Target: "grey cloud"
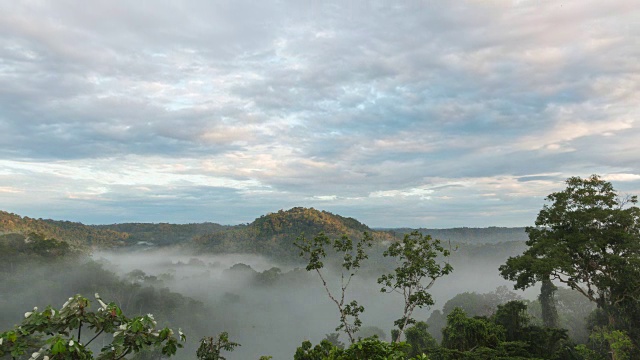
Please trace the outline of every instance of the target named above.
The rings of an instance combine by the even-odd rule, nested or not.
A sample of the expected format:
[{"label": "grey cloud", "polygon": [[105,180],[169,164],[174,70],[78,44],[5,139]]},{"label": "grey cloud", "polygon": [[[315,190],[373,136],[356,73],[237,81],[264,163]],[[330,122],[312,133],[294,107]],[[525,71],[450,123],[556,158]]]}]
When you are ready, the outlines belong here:
[{"label": "grey cloud", "polygon": [[[609,3],[595,2],[529,3],[507,6],[490,3],[437,3],[417,1],[401,4],[382,1],[328,2],[192,2],[185,4],[94,2],[90,6],[72,1],[53,4],[6,3],[0,6],[0,152],[5,159],[32,161],[107,159],[129,166],[123,159],[130,155],[165,158],[167,163],[184,158],[211,164],[208,169],[192,167],[190,173],[258,181],[274,194],[216,190],[193,186],[194,195],[181,188],[175,195],[196,207],[180,207],[186,217],[197,217],[199,204],[220,205],[198,201],[198,194],[213,199],[214,194],[255,204],[236,204],[235,220],[252,211],[272,211],[273,207],[296,206],[303,202],[370,214],[388,207],[408,207],[402,214],[418,221],[425,214],[442,220],[450,207],[449,223],[461,209],[446,202],[380,203],[366,198],[368,193],[426,186],[433,177],[452,179],[514,176],[531,181],[541,174],[582,175],[600,171],[640,173],[637,167],[637,122],[606,136],[589,133],[567,138],[553,132],[567,131],[574,120],[585,128],[637,118],[638,32],[637,11],[632,1]],[[499,202],[477,202],[489,213],[531,204],[505,197]],[[132,209],[127,187],[114,188],[109,209]],[[163,204],[140,193],[146,213]],[[334,196],[337,200],[314,202],[314,196]],[[165,208],[179,207],[179,201],[167,200]],[[0,186],[10,185],[16,180],[0,178]],[[477,223],[492,217],[477,214]],[[387,219],[370,215],[375,222]],[[426,204],[442,207],[432,211]]]}]

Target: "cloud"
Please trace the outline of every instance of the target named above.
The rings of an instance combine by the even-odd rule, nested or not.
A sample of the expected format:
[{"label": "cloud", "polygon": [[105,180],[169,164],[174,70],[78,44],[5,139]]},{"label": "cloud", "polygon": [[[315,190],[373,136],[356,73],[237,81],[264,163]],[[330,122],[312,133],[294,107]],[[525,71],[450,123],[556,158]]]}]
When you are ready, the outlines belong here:
[{"label": "cloud", "polygon": [[[416,1],[404,4],[363,1],[349,2],[192,2],[185,4],[116,3],[98,0],[88,7],[69,0],[55,4],[6,2],[0,9],[0,188],[39,193],[38,197],[13,198],[6,206],[32,213],[63,198],[81,207],[63,213],[51,205],[51,213],[82,221],[89,208],[110,218],[118,209],[136,219],[153,219],[152,213],[168,221],[181,208],[180,219],[200,219],[203,204],[225,204],[224,219],[243,221],[286,206],[323,206],[380,226],[390,222],[385,206],[404,216],[393,223],[421,224],[425,221],[454,225],[492,221],[503,224],[530,224],[543,196],[562,186],[562,179],[575,175],[640,173],[637,157],[639,83],[638,10],[632,0],[613,3],[589,1],[495,3],[489,2],[435,3]],[[639,180],[614,178],[631,191],[640,190]],[[465,197],[484,200],[464,206],[456,200]],[[126,201],[135,193],[137,204]]]}]

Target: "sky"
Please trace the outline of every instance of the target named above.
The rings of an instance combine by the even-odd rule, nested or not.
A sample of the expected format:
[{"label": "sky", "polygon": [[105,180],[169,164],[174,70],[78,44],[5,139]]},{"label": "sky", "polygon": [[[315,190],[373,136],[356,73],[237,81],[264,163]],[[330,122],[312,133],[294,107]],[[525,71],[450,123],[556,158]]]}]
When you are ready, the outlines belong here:
[{"label": "sky", "polygon": [[599,174],[623,193],[640,194],[640,9],[635,1],[452,1],[436,0],[258,1],[236,0],[152,1],[24,1],[0,1],[0,209],[25,216],[105,224],[120,222],[214,222],[224,224],[247,223],[264,214],[297,206],[311,207],[354,218],[372,227],[436,227],[531,226],[549,193],[562,190],[567,177]]}]

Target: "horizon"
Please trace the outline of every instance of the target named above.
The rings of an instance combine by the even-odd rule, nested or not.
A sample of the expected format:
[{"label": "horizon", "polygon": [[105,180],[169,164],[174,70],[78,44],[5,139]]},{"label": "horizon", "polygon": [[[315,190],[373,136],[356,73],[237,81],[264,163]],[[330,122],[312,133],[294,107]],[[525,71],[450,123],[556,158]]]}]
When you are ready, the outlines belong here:
[{"label": "horizon", "polygon": [[567,177],[599,174],[621,193],[640,194],[640,43],[640,9],[634,1],[604,2],[600,1],[428,2],[391,3],[386,1],[318,2],[177,2],[173,3],[93,1],[90,6],[73,0],[61,3],[4,2],[0,6],[0,202],[7,211],[35,218],[57,218],[86,224],[140,222],[243,224],[276,208],[311,207],[350,217],[379,228],[523,227],[532,225],[548,194],[562,190]]},{"label": "horizon", "polygon": [[[255,217],[252,221],[248,222],[233,224],[228,224],[222,223],[212,220],[197,222],[171,223],[173,222],[138,222],[128,221],[113,223],[87,223],[66,219],[43,217],[35,217],[0,209],[0,211],[5,212],[22,217],[23,218],[27,217],[34,220],[70,222],[77,223],[88,226],[104,226],[126,224],[157,224],[180,225],[204,224],[206,223],[215,224],[223,226],[233,226],[248,225],[262,216],[264,216],[281,211],[287,211],[292,209],[281,209],[277,211],[268,212],[259,216]],[[351,218],[356,220],[373,230],[381,231],[401,229],[419,229],[440,230],[463,229],[479,229],[502,228],[507,229],[524,228],[527,226],[495,226],[489,225],[481,227],[473,227],[465,226],[441,228],[433,228],[429,227],[413,228],[405,226],[393,227],[384,227],[372,226],[363,222],[356,218],[336,213],[330,212],[329,213],[347,218]],[[305,208],[308,209],[314,209],[321,212],[326,210],[311,208]]]}]

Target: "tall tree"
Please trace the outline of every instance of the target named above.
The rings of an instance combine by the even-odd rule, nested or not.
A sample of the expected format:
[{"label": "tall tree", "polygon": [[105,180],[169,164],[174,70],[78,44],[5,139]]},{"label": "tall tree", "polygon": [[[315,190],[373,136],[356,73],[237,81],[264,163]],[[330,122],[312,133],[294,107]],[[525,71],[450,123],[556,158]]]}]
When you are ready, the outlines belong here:
[{"label": "tall tree", "polygon": [[[364,232],[362,237],[355,242],[345,235],[333,241],[323,233],[319,233],[312,241],[301,235],[293,244],[300,249],[299,255],[308,261],[306,271],[315,271],[321,280],[328,296],[337,307],[340,314],[340,324],[335,331],[344,331],[352,344],[356,341],[355,335],[362,325],[359,315],[364,311],[364,307],[355,300],[346,303],[346,293],[352,279],[356,274],[364,260],[368,258],[364,248],[372,246],[373,239],[369,233]],[[327,248],[331,248],[342,257],[340,277],[340,292],[331,291],[323,273],[324,264],[323,260],[327,255]]]},{"label": "tall tree", "polygon": [[[637,196],[620,196],[609,182],[603,180],[596,174],[588,178],[572,177],[566,180],[566,189],[549,195],[546,199],[551,204],[546,204],[539,213],[534,226],[527,228],[529,248],[521,255],[511,258],[499,268],[502,276],[516,282],[515,289],[524,289],[548,278],[565,284],[595,303],[608,314],[610,325],[633,331],[631,315],[638,313],[640,294],[640,208],[636,207]],[[638,342],[637,334],[634,340]]]},{"label": "tall tree", "polygon": [[[402,317],[394,322],[399,331],[398,336],[394,338],[394,342],[399,342],[403,332],[409,324],[416,323],[412,316],[415,309],[433,305],[434,301],[431,295],[428,291],[439,277],[449,274],[454,268],[446,261],[451,251],[443,247],[439,239],[433,239],[428,235],[422,235],[419,231],[415,231],[410,234],[406,234],[402,241],[392,243],[383,255],[393,257],[399,262],[393,273],[383,275],[378,279],[378,283],[383,285],[382,292],[389,293],[394,292],[403,295],[404,304]],[[440,261],[439,256],[443,257],[444,261]]]},{"label": "tall tree", "polygon": [[555,295],[557,288],[548,277],[542,280],[541,292],[538,297],[541,305],[541,312],[543,323],[545,327],[554,328],[558,328],[558,313],[556,308]]}]

